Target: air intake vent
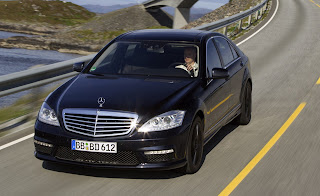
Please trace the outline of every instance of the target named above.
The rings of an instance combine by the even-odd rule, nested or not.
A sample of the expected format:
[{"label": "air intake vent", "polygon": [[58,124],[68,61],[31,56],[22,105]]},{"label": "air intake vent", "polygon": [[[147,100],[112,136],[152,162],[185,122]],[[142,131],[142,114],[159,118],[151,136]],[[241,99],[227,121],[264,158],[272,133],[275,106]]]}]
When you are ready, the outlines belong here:
[{"label": "air intake vent", "polygon": [[138,115],[133,113],[119,112],[98,110],[92,109],[63,109],[63,118],[65,127],[68,131],[88,136],[97,137],[119,136],[129,134],[135,127]]}]

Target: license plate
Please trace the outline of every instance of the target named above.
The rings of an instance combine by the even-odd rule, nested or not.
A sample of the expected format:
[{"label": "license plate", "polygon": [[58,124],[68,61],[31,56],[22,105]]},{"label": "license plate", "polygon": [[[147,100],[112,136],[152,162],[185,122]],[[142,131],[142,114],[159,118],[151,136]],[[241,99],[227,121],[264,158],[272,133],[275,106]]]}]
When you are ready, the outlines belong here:
[{"label": "license plate", "polygon": [[117,143],[115,142],[101,142],[85,141],[72,139],[71,145],[71,149],[73,150],[90,152],[94,152],[109,153],[117,153]]}]

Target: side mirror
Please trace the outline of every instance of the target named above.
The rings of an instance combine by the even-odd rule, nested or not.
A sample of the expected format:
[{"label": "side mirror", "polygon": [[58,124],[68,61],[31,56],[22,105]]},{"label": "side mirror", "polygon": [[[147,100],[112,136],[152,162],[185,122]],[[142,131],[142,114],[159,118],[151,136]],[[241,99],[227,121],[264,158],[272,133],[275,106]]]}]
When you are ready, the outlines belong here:
[{"label": "side mirror", "polygon": [[227,69],[219,68],[213,68],[212,73],[212,77],[209,78],[212,79],[219,79],[228,78],[229,76],[228,70]]},{"label": "side mirror", "polygon": [[83,70],[85,63],[86,62],[78,62],[80,63],[75,63],[73,66],[73,71],[80,72]]}]

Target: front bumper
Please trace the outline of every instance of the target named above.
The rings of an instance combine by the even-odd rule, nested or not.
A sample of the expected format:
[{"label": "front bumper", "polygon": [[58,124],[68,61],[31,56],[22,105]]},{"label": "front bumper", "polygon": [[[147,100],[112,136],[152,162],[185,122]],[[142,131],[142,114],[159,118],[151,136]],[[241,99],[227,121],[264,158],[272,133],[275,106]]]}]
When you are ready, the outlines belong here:
[{"label": "front bumper", "polygon": [[[144,169],[173,169],[181,167],[186,164],[186,149],[188,141],[189,131],[189,127],[185,128],[181,127],[164,132],[150,133],[147,135],[143,135],[146,133],[138,133],[134,132],[128,136],[108,138],[94,138],[80,135],[65,131],[63,128],[49,125],[37,121],[35,127],[35,157],[42,160],[71,164],[101,168],[124,168],[131,169],[135,168]],[[84,152],[71,150],[71,139],[90,141],[113,142],[117,142],[118,153],[115,154],[111,153]],[[145,152],[154,151],[167,150],[172,149],[174,151],[167,154],[145,154]]]}]

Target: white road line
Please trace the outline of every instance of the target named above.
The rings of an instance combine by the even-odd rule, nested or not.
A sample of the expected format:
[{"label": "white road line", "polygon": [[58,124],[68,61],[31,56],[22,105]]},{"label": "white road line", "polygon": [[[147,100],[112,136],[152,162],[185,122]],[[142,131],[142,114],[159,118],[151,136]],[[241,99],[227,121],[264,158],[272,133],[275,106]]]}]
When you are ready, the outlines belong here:
[{"label": "white road line", "polygon": [[33,134],[28,135],[19,139],[13,141],[4,145],[0,146],[0,151],[6,148],[21,142],[28,139],[33,137],[34,136],[34,132]]},{"label": "white road line", "polygon": [[[17,127],[17,128],[21,127],[22,128],[15,130],[17,129],[13,129],[13,132],[10,133],[0,137],[3,138],[4,138],[14,134],[21,131],[29,128],[34,127],[34,123],[32,123],[32,125],[25,127],[24,128],[25,125],[24,124]],[[27,122],[26,124],[28,124]]]},{"label": "white road line", "polygon": [[[277,4],[276,9],[273,15],[267,23],[257,31],[250,36],[244,40],[237,44],[238,46],[242,44],[250,39],[262,30],[272,21],[276,14],[278,10],[279,4],[279,0],[277,0]],[[31,134],[26,136],[11,142],[6,144],[2,146],[0,146],[0,150],[2,150],[6,148],[21,142],[34,136],[34,134]]]},{"label": "white road line", "polygon": [[278,10],[279,6],[279,0],[277,0],[277,4],[276,9],[274,13],[268,22],[262,27],[254,33],[244,40],[237,44],[237,46],[238,46],[244,43],[260,32],[262,30],[272,21],[276,14]]}]

